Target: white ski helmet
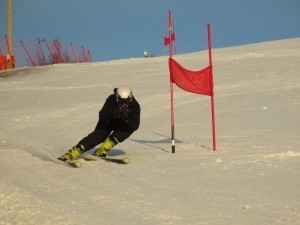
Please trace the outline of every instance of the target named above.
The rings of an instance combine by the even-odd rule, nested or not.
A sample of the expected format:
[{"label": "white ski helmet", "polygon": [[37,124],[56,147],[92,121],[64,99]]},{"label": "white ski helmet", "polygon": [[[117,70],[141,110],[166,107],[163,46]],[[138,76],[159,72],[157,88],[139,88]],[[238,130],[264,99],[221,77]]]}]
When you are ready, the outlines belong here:
[{"label": "white ski helmet", "polygon": [[118,102],[126,100],[129,104],[132,100],[132,96],[133,97],[131,89],[127,86],[125,85],[123,85],[117,88],[117,92],[116,94],[117,100]]}]

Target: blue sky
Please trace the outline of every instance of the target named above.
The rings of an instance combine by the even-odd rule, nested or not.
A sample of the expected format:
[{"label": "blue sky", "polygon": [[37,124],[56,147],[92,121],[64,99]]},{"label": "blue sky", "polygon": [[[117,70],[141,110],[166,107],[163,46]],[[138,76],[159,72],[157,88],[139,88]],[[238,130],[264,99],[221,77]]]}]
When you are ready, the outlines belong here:
[{"label": "blue sky", "polygon": [[[207,49],[207,32],[206,27],[207,23],[211,23],[212,41],[213,48],[217,48],[255,43],[289,38],[300,37],[300,0],[254,0],[250,1],[242,0],[109,0],[28,0],[24,1],[12,0],[13,28],[13,39],[27,41],[34,40],[38,37],[49,39],[57,38],[63,43],[72,43],[78,46],[84,45],[91,53],[93,61],[101,61],[143,56],[143,52],[148,50],[149,54],[155,53],[158,57],[163,55],[163,42],[164,24],[168,18],[168,9],[172,10],[175,27],[177,54],[193,52]],[[0,0],[0,38],[4,37],[7,32],[6,19],[7,0]]]}]

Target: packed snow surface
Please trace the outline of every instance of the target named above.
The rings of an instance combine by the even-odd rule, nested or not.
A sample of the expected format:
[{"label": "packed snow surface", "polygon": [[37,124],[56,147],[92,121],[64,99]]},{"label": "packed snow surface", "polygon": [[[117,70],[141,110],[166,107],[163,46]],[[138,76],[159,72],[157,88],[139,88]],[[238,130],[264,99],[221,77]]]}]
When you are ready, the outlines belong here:
[{"label": "packed snow surface", "polygon": [[[115,61],[75,64],[62,64],[36,68],[24,68],[0,73],[0,158],[0,225],[36,224],[41,225],[202,225],[300,225],[300,38],[213,50],[217,152],[212,151],[211,97],[186,92],[174,86],[176,154],[171,154],[170,103],[170,90],[168,64],[168,57],[127,59]],[[79,159],[84,166],[80,169],[73,168],[55,160],[95,128],[98,118],[98,114],[107,96],[113,93],[113,88],[123,84],[129,85],[142,108],[140,128],[126,141],[117,145],[110,153],[115,157],[128,157],[132,162],[128,165],[120,165],[103,161],[90,162]],[[208,65],[208,51],[174,56],[177,61],[189,70],[200,70]]]}]

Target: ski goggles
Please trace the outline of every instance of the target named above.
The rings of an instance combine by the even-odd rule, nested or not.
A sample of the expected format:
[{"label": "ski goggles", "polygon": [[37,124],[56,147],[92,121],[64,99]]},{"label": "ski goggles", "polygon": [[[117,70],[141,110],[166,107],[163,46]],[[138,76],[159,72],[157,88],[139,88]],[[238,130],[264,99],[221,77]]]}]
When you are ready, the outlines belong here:
[{"label": "ski goggles", "polygon": [[119,97],[117,99],[118,104],[123,105],[129,105],[132,101],[132,97],[123,99]]}]

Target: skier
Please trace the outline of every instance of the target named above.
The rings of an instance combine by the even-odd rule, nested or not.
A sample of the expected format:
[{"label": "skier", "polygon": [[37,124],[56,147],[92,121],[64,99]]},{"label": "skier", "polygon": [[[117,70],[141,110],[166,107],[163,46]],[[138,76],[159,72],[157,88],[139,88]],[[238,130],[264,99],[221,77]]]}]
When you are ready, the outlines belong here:
[{"label": "skier", "polygon": [[111,148],[127,139],[132,133],[138,129],[140,122],[140,105],[133,96],[131,89],[127,86],[124,85],[114,89],[114,94],[110,95],[106,100],[102,108],[99,113],[99,120],[94,131],[84,138],[76,145],[58,159],[63,161],[70,162],[75,158],[81,154],[91,149],[101,143],[100,147],[94,152],[94,155],[102,157],[107,157]]}]

